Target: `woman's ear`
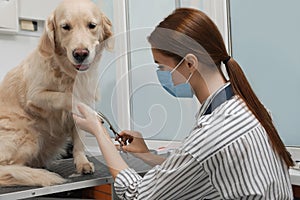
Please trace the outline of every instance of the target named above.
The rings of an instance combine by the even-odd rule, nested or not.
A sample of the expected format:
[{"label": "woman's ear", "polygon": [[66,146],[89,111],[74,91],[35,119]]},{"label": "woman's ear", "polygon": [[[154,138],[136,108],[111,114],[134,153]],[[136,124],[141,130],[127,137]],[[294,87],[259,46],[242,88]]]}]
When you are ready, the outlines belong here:
[{"label": "woman's ear", "polygon": [[55,34],[54,16],[53,14],[49,16],[45,24],[44,30],[42,35],[40,39],[39,46],[39,51],[43,56],[48,57],[52,56],[54,52],[55,46],[54,34]]},{"label": "woman's ear", "polygon": [[198,65],[198,61],[197,57],[193,54],[190,53],[186,55],[185,58],[186,61],[189,69],[190,71],[190,73],[192,73],[196,70],[197,70]]}]

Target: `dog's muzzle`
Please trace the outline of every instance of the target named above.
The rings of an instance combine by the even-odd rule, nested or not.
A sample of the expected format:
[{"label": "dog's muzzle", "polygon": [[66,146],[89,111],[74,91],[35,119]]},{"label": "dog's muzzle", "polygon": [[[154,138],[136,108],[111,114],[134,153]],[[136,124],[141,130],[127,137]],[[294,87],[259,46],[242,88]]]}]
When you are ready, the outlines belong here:
[{"label": "dog's muzzle", "polygon": [[89,65],[87,64],[83,64],[85,60],[89,55],[89,50],[85,48],[86,49],[82,49],[78,48],[79,49],[75,49],[72,53],[73,56],[75,60],[78,64],[79,65],[74,65],[77,70],[80,71],[84,71],[88,69],[89,67]]}]

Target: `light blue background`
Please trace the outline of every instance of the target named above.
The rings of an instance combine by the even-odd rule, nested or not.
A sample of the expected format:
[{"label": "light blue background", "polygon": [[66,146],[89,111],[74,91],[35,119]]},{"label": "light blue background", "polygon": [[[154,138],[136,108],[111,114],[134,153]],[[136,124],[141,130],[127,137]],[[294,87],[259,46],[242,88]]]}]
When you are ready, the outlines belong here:
[{"label": "light blue background", "polygon": [[300,112],[300,64],[299,66],[300,53],[299,49],[300,45],[300,11],[299,13],[300,4],[300,0],[263,0],[265,1],[257,0],[246,1],[236,0],[231,0],[232,39],[233,47],[233,56],[239,63],[243,69],[254,90],[263,103],[271,112],[277,128],[281,137],[286,145],[300,145],[300,137],[298,124],[300,124],[299,116]]},{"label": "light blue background", "polygon": [[[156,25],[171,13],[175,8],[175,0],[151,0],[129,0],[129,12],[130,44],[131,50],[130,54],[131,90],[131,94],[130,98],[132,119],[131,119],[132,129],[142,132],[143,136],[148,139],[171,140],[181,140],[190,132],[195,120],[194,116],[197,111],[197,99],[178,99],[173,97],[166,93],[157,80],[156,71],[157,67],[154,63],[149,43],[148,44],[147,38],[150,34]],[[186,1],[187,6],[189,1]]]}]

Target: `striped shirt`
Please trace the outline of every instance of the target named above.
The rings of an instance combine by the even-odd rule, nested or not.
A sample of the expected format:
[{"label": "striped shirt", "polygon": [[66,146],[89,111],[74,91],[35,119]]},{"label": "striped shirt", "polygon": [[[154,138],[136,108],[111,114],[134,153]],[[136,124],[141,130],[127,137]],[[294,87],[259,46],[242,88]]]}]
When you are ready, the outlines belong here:
[{"label": "striped shirt", "polygon": [[284,162],[272,148],[265,130],[247,107],[243,100],[236,95],[214,108],[211,113],[205,115],[205,112],[212,103],[217,94],[230,84],[226,84],[214,94],[210,96],[202,106],[196,117],[196,123],[190,134],[179,148],[174,151],[162,164],[156,166],[150,170],[142,178],[131,168],[123,170],[117,175],[114,185],[116,193],[121,199],[158,199],[162,200],[179,199],[195,199],[199,200],[204,199],[256,199],[279,200],[293,199],[293,195],[287,166]]}]

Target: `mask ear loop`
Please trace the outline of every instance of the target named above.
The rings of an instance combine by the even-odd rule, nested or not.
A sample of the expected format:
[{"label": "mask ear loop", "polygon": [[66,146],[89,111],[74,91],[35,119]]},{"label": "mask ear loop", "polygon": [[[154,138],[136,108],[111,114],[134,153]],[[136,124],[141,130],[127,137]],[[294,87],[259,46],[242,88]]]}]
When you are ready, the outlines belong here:
[{"label": "mask ear loop", "polygon": [[187,83],[188,83],[194,73],[193,71],[189,76],[186,82]]},{"label": "mask ear loop", "polygon": [[185,59],[185,57],[183,57],[183,59],[174,67],[176,68],[173,68],[173,71],[172,69],[170,73],[172,74],[182,63]]}]

